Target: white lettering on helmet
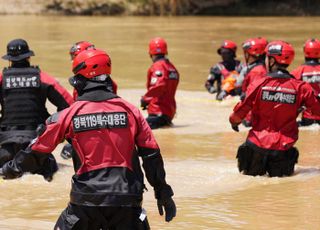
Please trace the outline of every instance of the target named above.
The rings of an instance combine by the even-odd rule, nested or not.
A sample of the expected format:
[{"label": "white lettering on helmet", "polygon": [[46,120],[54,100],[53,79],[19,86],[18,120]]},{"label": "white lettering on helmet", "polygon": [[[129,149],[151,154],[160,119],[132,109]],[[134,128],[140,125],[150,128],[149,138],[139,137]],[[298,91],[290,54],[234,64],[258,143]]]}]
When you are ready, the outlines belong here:
[{"label": "white lettering on helmet", "polygon": [[268,53],[271,54],[281,54],[282,52],[282,45],[278,44],[273,44],[275,45],[270,45],[268,48]]}]

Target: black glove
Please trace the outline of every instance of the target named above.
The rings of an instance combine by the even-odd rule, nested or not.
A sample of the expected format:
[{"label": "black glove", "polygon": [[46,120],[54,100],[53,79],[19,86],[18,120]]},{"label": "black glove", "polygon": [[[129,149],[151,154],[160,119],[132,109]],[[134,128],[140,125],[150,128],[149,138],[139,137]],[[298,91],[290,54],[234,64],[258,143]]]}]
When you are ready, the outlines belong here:
[{"label": "black glove", "polygon": [[217,100],[221,101],[227,96],[227,92],[223,90],[223,91],[220,92],[217,97]]},{"label": "black glove", "polygon": [[234,131],[239,132],[239,128],[238,125],[232,124],[231,126]]},{"label": "black glove", "polygon": [[143,109],[141,110],[146,110],[148,106],[148,104],[142,97],[140,101],[140,107]]},{"label": "black glove", "polygon": [[30,173],[42,175],[46,181],[50,182],[53,180],[53,176],[58,170],[58,166],[56,161],[53,155],[51,154],[45,154],[47,155],[42,154],[41,158],[39,158],[39,162],[41,160],[40,168],[36,171]]},{"label": "black glove", "polygon": [[208,80],[207,80],[205,84],[205,88],[207,89],[209,93],[213,94],[213,93],[217,92],[217,91],[213,85],[213,83]]},{"label": "black glove", "polygon": [[172,220],[176,215],[176,207],[172,197],[174,194],[172,189],[170,185],[166,184],[165,184],[159,188],[155,189],[155,197],[157,200],[157,204],[159,213],[162,217],[163,213],[163,207],[165,211],[165,220],[168,222]]},{"label": "black glove", "polygon": [[20,169],[15,165],[13,160],[11,160],[3,165],[1,175],[5,179],[13,179],[21,177],[23,174],[22,170]]},{"label": "black glove", "polygon": [[72,157],[72,153],[73,149],[72,145],[68,143],[68,144],[65,145],[62,150],[60,154],[60,156],[64,159],[70,159]]},{"label": "black glove", "polygon": [[165,218],[166,222],[170,222],[176,215],[176,206],[172,198],[170,196],[169,198],[162,200],[163,199],[158,199],[157,202],[158,210],[160,215],[162,216],[163,214],[163,207],[165,211]]}]

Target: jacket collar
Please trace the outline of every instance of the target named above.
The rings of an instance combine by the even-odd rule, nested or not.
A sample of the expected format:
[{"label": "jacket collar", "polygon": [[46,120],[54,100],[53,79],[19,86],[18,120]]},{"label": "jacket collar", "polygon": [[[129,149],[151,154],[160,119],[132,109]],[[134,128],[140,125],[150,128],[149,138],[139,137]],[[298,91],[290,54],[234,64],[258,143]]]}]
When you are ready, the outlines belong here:
[{"label": "jacket collar", "polygon": [[77,101],[95,101],[95,102],[113,99],[114,98],[119,98],[117,95],[107,90],[107,88],[105,84],[103,83],[88,81],[87,81],[86,85],[83,90],[84,91],[82,95],[77,98]]}]

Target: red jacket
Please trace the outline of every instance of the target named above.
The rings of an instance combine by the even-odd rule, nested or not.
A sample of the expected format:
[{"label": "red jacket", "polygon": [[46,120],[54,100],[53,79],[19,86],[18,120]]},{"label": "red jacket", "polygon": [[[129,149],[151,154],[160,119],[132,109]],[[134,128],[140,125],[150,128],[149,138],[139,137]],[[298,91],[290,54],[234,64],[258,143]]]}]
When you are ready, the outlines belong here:
[{"label": "red jacket", "polygon": [[31,144],[28,156],[32,155],[36,158],[44,154],[52,152],[58,144],[65,139],[71,143],[76,153],[73,157],[75,172],[72,180],[71,203],[92,206],[140,206],[144,187],[143,177],[138,156],[142,157],[144,169],[149,182],[153,186],[158,197],[164,194],[163,188],[169,197],[173,195],[171,188],[165,181],[165,174],[160,151],[149,126],[138,109],[114,94],[101,89],[89,91],[78,97],[77,101],[68,108],[50,117],[47,122],[46,130]]},{"label": "red jacket", "polygon": [[279,72],[269,73],[267,77],[256,82],[252,91],[246,96],[245,100],[236,105],[233,112],[230,116],[230,124],[240,124],[242,120],[251,109],[252,111],[252,128],[249,132],[247,139],[250,142],[261,148],[273,150],[286,150],[293,146],[298,138],[298,128],[296,120],[299,113],[298,111],[301,106],[305,106],[310,109],[316,114],[320,115],[320,104],[315,95],[310,85],[304,82],[295,79],[287,72]]},{"label": "red jacket", "polygon": [[[311,62],[306,62],[306,63],[300,66],[291,72],[291,73],[296,79],[301,80],[310,84],[312,87],[315,93],[315,95],[319,95],[320,93],[320,65],[319,63]],[[308,109],[306,109],[301,115],[305,118],[316,120],[320,120],[320,116],[318,116],[314,114]]]},{"label": "red jacket", "polygon": [[266,68],[264,64],[260,62],[255,62],[255,63],[248,66],[248,68],[247,72],[244,77],[244,80],[242,86],[242,92],[248,93],[247,92],[248,87],[253,83],[253,82],[265,77],[267,73],[267,72]]},{"label": "red jacket", "polygon": [[[245,76],[244,74],[244,79],[242,85],[242,92],[246,94],[249,93],[253,86],[255,82],[261,79],[266,77],[267,73],[267,71],[265,65],[260,61],[250,64],[247,68]],[[247,122],[251,122],[252,118],[252,114],[250,111],[245,118],[245,119]]]},{"label": "red jacket", "polygon": [[148,105],[148,114],[159,115],[166,115],[172,120],[176,112],[176,105],[175,96],[177,88],[179,81],[179,74],[174,65],[167,59],[162,58],[154,62],[152,66],[148,69],[147,84],[147,91],[143,97],[143,99]]}]

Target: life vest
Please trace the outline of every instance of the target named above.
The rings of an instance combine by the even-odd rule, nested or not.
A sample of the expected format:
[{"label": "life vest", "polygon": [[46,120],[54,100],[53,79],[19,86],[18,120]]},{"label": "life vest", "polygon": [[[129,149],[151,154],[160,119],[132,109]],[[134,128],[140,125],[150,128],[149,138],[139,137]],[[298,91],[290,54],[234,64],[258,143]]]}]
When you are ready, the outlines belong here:
[{"label": "life vest", "polygon": [[239,73],[238,72],[234,70],[235,71],[231,71],[228,76],[224,79],[222,81],[222,90],[227,91],[225,92],[229,93],[236,88],[237,77],[238,78],[239,77]]},{"label": "life vest", "polygon": [[1,126],[31,126],[35,127],[39,124],[45,122],[45,120],[49,115],[45,107],[45,98],[41,90],[40,69],[36,67],[29,67],[25,68],[6,68],[3,70],[2,83],[2,93],[1,104],[2,108],[1,115]]}]

